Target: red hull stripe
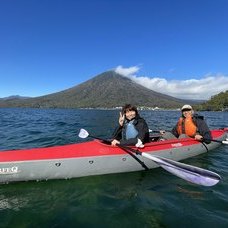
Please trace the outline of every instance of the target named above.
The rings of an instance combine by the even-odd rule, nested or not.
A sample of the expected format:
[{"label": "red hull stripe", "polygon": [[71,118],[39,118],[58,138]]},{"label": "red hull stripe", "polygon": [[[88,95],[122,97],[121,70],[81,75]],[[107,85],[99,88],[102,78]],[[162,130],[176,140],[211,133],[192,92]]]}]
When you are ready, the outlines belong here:
[{"label": "red hull stripe", "polygon": [[[11,162],[20,161],[41,160],[50,160],[55,159],[74,158],[91,157],[104,156],[110,156],[117,155],[126,154],[124,151],[117,147],[113,147],[108,145],[103,144],[97,140],[87,142],[68,145],[61,146],[57,146],[42,148],[26,149],[18,150],[0,151],[0,162]],[[162,150],[171,149],[182,146],[189,146],[199,144],[196,140],[189,138],[188,139],[172,140],[163,141],[159,142],[154,142],[146,144],[144,148],[139,151],[146,152],[153,152],[155,153]],[[213,130],[212,135],[214,139],[219,138],[226,132],[222,130]]]}]

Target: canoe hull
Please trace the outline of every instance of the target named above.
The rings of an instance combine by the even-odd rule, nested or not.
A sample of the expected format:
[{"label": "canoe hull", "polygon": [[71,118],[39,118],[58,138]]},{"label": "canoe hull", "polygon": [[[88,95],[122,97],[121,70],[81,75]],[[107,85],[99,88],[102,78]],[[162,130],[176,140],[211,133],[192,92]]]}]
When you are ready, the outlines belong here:
[{"label": "canoe hull", "polygon": [[[143,170],[143,166],[131,156],[119,148],[103,144],[97,140],[94,141],[70,145],[45,148],[40,148],[24,150],[8,151],[0,152],[0,183],[5,183],[19,181],[59,179],[67,179],[95,175],[129,172]],[[214,142],[207,145],[198,142],[192,139],[180,139],[178,140],[169,140],[162,142],[155,142],[147,144],[141,151],[152,155],[156,155],[177,161],[196,156],[214,149],[222,144]],[[135,155],[150,169],[158,167],[158,165],[152,161],[139,155]],[[226,137],[226,131],[218,130],[214,130],[213,133],[215,139],[220,140],[224,140]]]}]

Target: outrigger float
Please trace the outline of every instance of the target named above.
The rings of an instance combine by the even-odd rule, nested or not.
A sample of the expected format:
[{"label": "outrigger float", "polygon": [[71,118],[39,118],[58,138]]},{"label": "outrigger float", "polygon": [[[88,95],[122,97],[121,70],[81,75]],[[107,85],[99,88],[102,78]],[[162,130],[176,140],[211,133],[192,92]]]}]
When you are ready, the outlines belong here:
[{"label": "outrigger float", "polygon": [[[175,161],[183,160],[207,152],[216,148],[222,144],[228,144],[227,137],[228,128],[211,131],[213,139],[209,145],[190,138],[185,138],[172,140],[158,141],[153,141],[144,145],[144,148],[137,149],[136,147],[114,147],[101,140],[96,139],[91,141],[61,146],[57,146],[42,148],[0,151],[0,183],[6,183],[20,181],[59,179],[67,179],[87,176],[138,171],[146,169],[152,169],[160,166],[180,177],[194,183],[206,186],[211,186],[219,182],[221,176],[210,171]],[[191,179],[196,179],[204,174],[204,180],[195,181]],[[194,175],[189,179],[184,177],[187,175]],[[208,183],[207,179],[212,179]],[[181,171],[183,167],[184,173]]]}]

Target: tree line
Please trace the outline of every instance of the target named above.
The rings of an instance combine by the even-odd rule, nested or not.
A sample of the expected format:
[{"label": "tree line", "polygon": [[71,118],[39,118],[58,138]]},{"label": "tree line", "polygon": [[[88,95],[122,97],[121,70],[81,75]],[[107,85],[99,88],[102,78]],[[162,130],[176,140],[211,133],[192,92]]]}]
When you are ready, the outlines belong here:
[{"label": "tree line", "polygon": [[196,111],[197,110],[206,111],[228,111],[228,89],[227,91],[219,93],[219,94],[212,96],[210,100],[201,104],[195,106]]}]

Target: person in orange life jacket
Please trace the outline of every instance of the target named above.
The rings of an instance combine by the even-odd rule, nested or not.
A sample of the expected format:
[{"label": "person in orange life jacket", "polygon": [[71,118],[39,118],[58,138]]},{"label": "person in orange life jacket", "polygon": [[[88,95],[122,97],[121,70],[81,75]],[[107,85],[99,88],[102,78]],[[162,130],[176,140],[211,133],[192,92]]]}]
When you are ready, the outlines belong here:
[{"label": "person in orange life jacket", "polygon": [[[203,117],[196,114],[194,114],[194,112],[193,108],[189,105],[184,105],[181,109],[182,115],[179,119],[176,125],[172,130],[171,132],[176,138],[185,137],[190,137],[194,138],[199,141],[204,141],[204,142],[209,144],[210,143],[212,138],[211,135],[210,131]],[[172,138],[171,136],[166,133],[163,132],[163,138],[169,139]]]},{"label": "person in orange life jacket", "polygon": [[112,146],[116,146],[116,144],[124,145],[128,146],[129,145],[135,145],[138,147],[143,147],[143,143],[149,142],[149,130],[148,126],[146,122],[143,118],[141,118],[136,107],[130,104],[126,104],[122,109],[122,112],[120,112],[119,121],[119,125],[113,135],[113,139],[111,143]]}]

